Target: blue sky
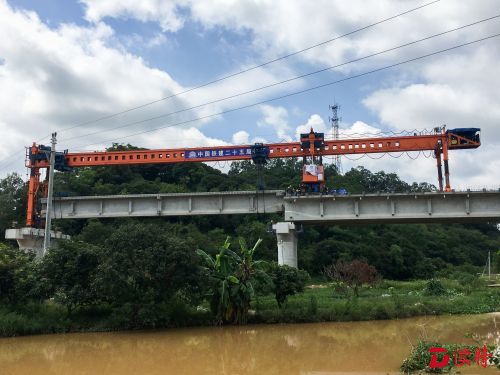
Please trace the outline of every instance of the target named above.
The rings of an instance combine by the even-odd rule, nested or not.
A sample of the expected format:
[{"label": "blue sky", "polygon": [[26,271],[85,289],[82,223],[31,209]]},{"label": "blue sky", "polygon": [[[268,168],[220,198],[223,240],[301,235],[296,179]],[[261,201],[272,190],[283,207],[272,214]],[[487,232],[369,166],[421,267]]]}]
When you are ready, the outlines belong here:
[{"label": "blue sky", "polygon": [[[57,1],[53,0],[0,0],[0,41],[0,83],[4,89],[0,96],[0,130],[7,135],[0,140],[0,177],[11,171],[22,171],[22,156],[18,149],[55,131],[60,130],[173,94],[309,46],[416,7],[426,2],[386,0],[372,3],[356,0],[347,7],[343,1],[320,0],[316,2],[286,1],[215,0],[210,3],[192,0],[106,0]],[[178,126],[172,124],[246,105],[343,78],[500,31],[498,19],[397,51],[245,96],[133,126],[121,126],[269,84],[370,54],[494,15],[498,12],[496,1],[485,0],[476,4],[441,1],[364,31],[267,66],[117,117],[59,132],[60,147],[72,150],[104,148],[115,139],[145,147],[190,147],[244,142],[294,140],[297,132],[313,125],[319,130],[328,130],[329,105],[335,101],[341,105],[341,129],[345,134],[430,128],[446,123],[450,128],[474,125],[483,128],[486,141],[481,150],[460,152],[452,156],[455,180],[460,187],[492,186],[500,183],[496,171],[500,165],[495,151],[500,139],[497,91],[499,43],[493,40],[407,65],[259,106]],[[435,181],[433,160],[385,159],[378,161],[367,159],[355,163],[344,159],[345,169],[362,164],[374,170],[395,171],[410,181]],[[164,130],[123,138],[132,134],[170,125]]]}]

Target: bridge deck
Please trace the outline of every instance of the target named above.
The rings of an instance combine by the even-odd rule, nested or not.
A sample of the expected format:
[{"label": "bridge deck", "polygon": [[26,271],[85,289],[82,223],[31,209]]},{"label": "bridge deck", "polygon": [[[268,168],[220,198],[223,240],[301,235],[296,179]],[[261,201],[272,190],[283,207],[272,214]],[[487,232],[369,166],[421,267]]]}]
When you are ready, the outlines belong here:
[{"label": "bridge deck", "polygon": [[283,213],[285,221],[298,222],[370,223],[439,222],[449,222],[500,221],[500,192],[473,192],[382,194],[374,194],[335,196],[330,195],[286,196],[283,191],[273,190],[264,192],[242,191],[203,193],[158,194],[74,197],[54,198],[52,217],[56,219],[130,217],[202,215],[277,213]]},{"label": "bridge deck", "polygon": [[471,222],[500,221],[500,192],[456,192],[442,193],[382,194],[376,194],[337,196],[285,197],[285,221],[304,222],[368,223],[419,223],[442,222]]},{"label": "bridge deck", "polygon": [[[279,190],[271,190],[263,192],[245,191],[189,193],[151,194],[71,197],[54,198],[52,217],[56,219],[81,218],[100,218],[166,216],[181,216],[234,214],[274,213],[283,211],[283,198],[284,192]],[[42,206],[46,208],[46,199],[42,199]]]}]

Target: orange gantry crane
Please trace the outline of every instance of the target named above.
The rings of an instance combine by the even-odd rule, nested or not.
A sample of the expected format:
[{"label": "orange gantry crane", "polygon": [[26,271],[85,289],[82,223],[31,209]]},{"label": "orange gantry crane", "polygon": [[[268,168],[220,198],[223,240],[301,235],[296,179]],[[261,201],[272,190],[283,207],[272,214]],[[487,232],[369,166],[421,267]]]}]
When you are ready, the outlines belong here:
[{"label": "orange gantry crane", "polygon": [[[274,143],[268,144],[258,143],[250,145],[144,150],[120,151],[56,152],[54,169],[63,172],[80,167],[176,163],[251,160],[262,167],[269,159],[295,157],[303,159],[302,182],[308,192],[321,193],[325,183],[323,156],[380,153],[393,153],[419,151],[432,151],[437,161],[439,190],[443,192],[443,178],[442,167],[444,163],[445,191],[451,191],[449,177],[448,150],[476,148],[480,146],[480,128],[461,128],[444,131],[444,128],[435,128],[433,134],[419,134],[400,136],[329,140],[325,140],[324,133],[318,133],[311,129],[310,133],[301,134],[300,142]],[[50,165],[50,147],[34,144],[28,148],[26,165],[30,170],[26,224],[29,227],[43,227],[38,199],[41,195],[47,197],[47,181],[41,181],[41,169],[48,169]]]}]

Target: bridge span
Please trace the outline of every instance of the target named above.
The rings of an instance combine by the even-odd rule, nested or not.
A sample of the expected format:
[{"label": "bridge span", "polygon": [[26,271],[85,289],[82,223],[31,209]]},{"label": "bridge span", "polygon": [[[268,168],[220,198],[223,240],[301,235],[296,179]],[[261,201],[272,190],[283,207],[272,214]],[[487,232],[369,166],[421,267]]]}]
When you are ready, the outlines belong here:
[{"label": "bridge span", "polygon": [[[266,191],[241,191],[198,193],[151,194],[102,196],[60,197],[54,198],[51,216],[55,219],[111,218],[124,217],[171,217],[180,216],[254,214],[280,213],[284,221],[273,224],[273,229],[277,235],[279,263],[297,267],[297,224],[318,223],[344,224],[383,223],[446,223],[469,222],[500,222],[500,191],[482,191],[414,193],[395,193],[332,195],[308,195],[302,196],[288,195],[282,190],[270,190]],[[17,239],[21,247],[20,230],[7,230],[6,238]],[[46,200],[42,200],[42,206],[46,208]],[[37,241],[27,241],[32,244]]]},{"label": "bridge span", "polygon": [[[500,191],[468,192],[396,193],[341,195],[313,195],[297,196],[287,195],[281,189],[267,191],[241,191],[198,193],[152,194],[72,197],[54,198],[52,214],[53,219],[107,218],[128,217],[177,216],[246,214],[282,213],[284,221],[288,222],[349,224],[356,223],[416,223],[493,221],[500,220]],[[46,208],[46,200],[42,200],[42,205]]]}]

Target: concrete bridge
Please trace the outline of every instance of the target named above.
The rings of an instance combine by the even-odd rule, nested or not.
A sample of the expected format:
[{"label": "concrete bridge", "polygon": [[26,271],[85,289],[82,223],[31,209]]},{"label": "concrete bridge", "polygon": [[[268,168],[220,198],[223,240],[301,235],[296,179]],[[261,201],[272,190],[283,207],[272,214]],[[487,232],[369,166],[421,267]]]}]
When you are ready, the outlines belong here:
[{"label": "concrete bridge", "polygon": [[[63,219],[174,216],[253,214],[278,213],[283,214],[283,221],[272,225],[277,236],[279,263],[297,267],[297,224],[315,223],[350,224],[379,223],[421,223],[500,222],[500,191],[409,193],[401,194],[321,195],[291,196],[280,190],[246,191],[195,193],[153,194],[102,196],[71,197],[55,198],[53,202],[52,219]],[[7,238],[14,238],[14,231],[5,233]],[[42,206],[46,206],[46,200],[42,200]],[[17,241],[21,244],[17,231]]]}]

